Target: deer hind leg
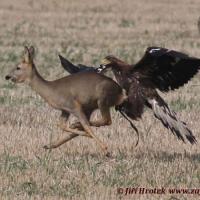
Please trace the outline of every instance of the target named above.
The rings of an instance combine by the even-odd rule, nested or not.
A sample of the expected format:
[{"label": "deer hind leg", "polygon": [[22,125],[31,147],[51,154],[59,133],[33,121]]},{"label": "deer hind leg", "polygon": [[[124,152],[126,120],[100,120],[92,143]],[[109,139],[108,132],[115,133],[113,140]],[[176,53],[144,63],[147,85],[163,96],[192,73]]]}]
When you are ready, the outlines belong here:
[{"label": "deer hind leg", "polygon": [[86,132],[82,131],[75,130],[67,127],[67,122],[69,117],[69,113],[68,113],[64,111],[62,111],[62,113],[60,117],[60,121],[58,125],[62,130],[67,132],[71,132],[71,134],[70,134],[66,137],[65,137],[60,140],[54,142],[48,145],[45,145],[44,148],[47,149],[51,149],[56,148],[67,142],[80,135],[90,137]]},{"label": "deer hind leg", "polygon": [[[112,123],[111,119],[110,110],[108,109],[99,110],[101,111],[102,118],[98,120],[94,121],[90,120],[89,122],[90,126],[100,127],[101,126],[111,125]],[[85,130],[84,129],[80,122],[76,122],[72,124],[71,123],[70,128],[81,130]]]},{"label": "deer hind leg", "polygon": [[62,128],[64,126],[66,126],[69,119],[70,114],[68,112],[64,111],[62,111],[62,112],[59,119],[58,126]]},{"label": "deer hind leg", "polygon": [[[83,131],[84,129],[80,122],[78,121],[73,123],[68,127],[72,129],[77,129]],[[85,114],[88,120],[89,120],[92,112],[91,110],[87,110],[83,112],[85,113]]]},{"label": "deer hind leg", "polygon": [[110,108],[103,105],[99,105],[99,107],[102,117],[101,119],[94,121],[90,120],[90,125],[93,126],[99,127],[102,126],[111,125],[112,123],[111,119]]},{"label": "deer hind leg", "polygon": [[[100,110],[102,117],[101,119],[94,121],[90,120],[89,122],[91,127],[92,126],[98,127],[103,126],[110,125],[112,124],[110,112],[109,108],[105,108],[107,109],[102,109]],[[84,129],[80,122],[76,122],[72,124],[71,123],[70,128],[81,130],[85,130]]]},{"label": "deer hind leg", "polygon": [[93,132],[91,128],[88,120],[86,116],[82,110],[80,105],[77,105],[77,109],[74,113],[78,118],[85,131],[86,131],[89,136],[90,137],[91,137],[97,142],[104,152],[106,152],[107,155],[108,151],[107,153],[107,147]]},{"label": "deer hind leg", "polygon": [[68,127],[72,129],[84,130],[84,129],[80,122],[75,122],[73,123]]}]

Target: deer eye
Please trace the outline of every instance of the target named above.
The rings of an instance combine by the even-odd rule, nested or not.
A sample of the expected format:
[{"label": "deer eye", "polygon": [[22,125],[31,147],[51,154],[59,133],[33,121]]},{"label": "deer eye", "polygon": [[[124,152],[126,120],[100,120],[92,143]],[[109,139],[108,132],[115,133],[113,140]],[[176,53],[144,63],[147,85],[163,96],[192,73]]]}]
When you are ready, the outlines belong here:
[{"label": "deer eye", "polygon": [[20,70],[20,67],[15,68],[18,70]]}]

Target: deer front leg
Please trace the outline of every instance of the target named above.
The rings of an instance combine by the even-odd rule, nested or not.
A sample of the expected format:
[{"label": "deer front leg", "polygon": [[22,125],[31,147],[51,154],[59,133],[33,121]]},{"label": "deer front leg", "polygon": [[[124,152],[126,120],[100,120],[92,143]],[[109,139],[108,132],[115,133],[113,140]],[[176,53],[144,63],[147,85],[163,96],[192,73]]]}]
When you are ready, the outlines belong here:
[{"label": "deer front leg", "polygon": [[83,136],[90,137],[86,132],[82,131],[81,131],[67,127],[67,122],[69,117],[69,113],[68,113],[64,111],[62,111],[58,125],[63,131],[70,132],[71,134],[66,136],[66,137],[63,138],[48,145],[45,145],[44,148],[47,149],[51,149],[56,148],[67,142],[80,135]]},{"label": "deer front leg", "polygon": [[68,141],[69,141],[74,138],[78,136],[78,134],[73,133],[64,138],[58,141],[52,143],[48,145],[46,145],[42,148],[47,149],[51,149],[56,148],[60,146]]},{"label": "deer front leg", "polygon": [[66,128],[65,131],[71,132],[71,134],[59,140],[54,142],[49,145],[45,145],[44,148],[47,149],[51,149],[56,148],[67,142],[80,135],[88,137],[90,137],[88,134],[82,131],[74,130],[75,129]]},{"label": "deer front leg", "polygon": [[[68,112],[64,111],[62,111],[61,116],[60,115],[58,126],[60,127],[64,125],[65,124],[67,124],[70,114]],[[56,148],[61,145],[62,145],[64,141],[56,141],[58,142],[53,142],[50,144],[43,146],[44,149],[49,149]],[[66,138],[65,139],[66,141],[64,142],[66,142],[74,138],[75,137],[77,136],[75,134],[71,134]]]}]

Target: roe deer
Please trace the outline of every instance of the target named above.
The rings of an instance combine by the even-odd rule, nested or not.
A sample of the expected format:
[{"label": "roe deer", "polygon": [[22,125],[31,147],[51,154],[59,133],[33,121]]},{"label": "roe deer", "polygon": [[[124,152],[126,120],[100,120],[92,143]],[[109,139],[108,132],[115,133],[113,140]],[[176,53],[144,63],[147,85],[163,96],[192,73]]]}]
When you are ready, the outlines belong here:
[{"label": "roe deer", "polygon": [[[25,47],[23,58],[21,63],[6,76],[6,80],[10,80],[9,79],[15,83],[20,83],[24,82],[31,86],[33,90],[34,90],[43,98],[54,108],[62,111],[59,124],[62,130],[72,133],[61,140],[48,145],[44,146],[44,148],[49,149],[55,148],[74,138],[79,135],[81,135],[93,138],[107,154],[107,147],[93,132],[90,126],[97,126],[95,127],[103,126],[111,124],[110,107],[118,105],[122,103],[126,97],[123,93],[122,88],[115,82],[111,79],[100,74],[93,72],[87,72],[79,73],[71,75],[52,81],[47,81],[39,74],[33,61],[34,51],[34,47]],[[95,109],[99,109],[102,115],[102,119],[95,121],[91,121],[90,117],[92,113]],[[70,114],[72,114],[78,118],[79,122],[72,124],[69,127],[65,126]]]}]

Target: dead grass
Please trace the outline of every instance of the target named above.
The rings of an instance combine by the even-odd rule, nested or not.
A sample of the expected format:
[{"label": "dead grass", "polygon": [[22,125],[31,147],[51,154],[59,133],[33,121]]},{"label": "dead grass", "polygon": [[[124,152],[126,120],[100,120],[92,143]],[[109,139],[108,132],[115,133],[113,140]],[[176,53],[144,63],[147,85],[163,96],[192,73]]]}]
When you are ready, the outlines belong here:
[{"label": "dead grass", "polygon": [[[42,146],[65,135],[56,126],[56,121],[59,116],[59,112],[53,110],[46,105],[43,100],[26,86],[20,85],[15,86],[5,81],[4,76],[17,62],[20,56],[23,44],[33,44],[37,49],[36,63],[41,73],[50,80],[66,75],[60,66],[57,55],[59,52],[76,63],[80,62],[91,65],[98,65],[100,59],[109,54],[113,54],[131,63],[136,62],[142,55],[146,47],[150,45],[158,45],[175,49],[200,57],[200,38],[197,27],[200,6],[198,1],[192,0],[179,1],[175,0],[152,1],[148,0],[135,1],[127,0],[123,1],[111,0],[106,1],[88,0],[81,1],[63,0],[56,1],[52,0],[37,1],[29,0],[0,0],[0,140],[0,194],[2,199],[113,199],[199,199],[199,195],[169,195],[117,195],[117,187],[174,188],[199,188],[200,182],[200,151],[199,144],[193,146],[181,143],[156,120],[148,110],[140,121],[134,122],[140,131],[140,141],[139,146],[135,148],[136,137],[126,121],[113,111],[113,126],[95,129],[100,138],[108,144],[113,155],[113,159],[107,159],[100,154],[100,150],[94,141],[81,137],[53,151],[45,151]],[[174,92],[162,95],[177,113],[181,119],[188,123],[199,141],[200,103],[199,85],[199,74],[188,85]]]}]

